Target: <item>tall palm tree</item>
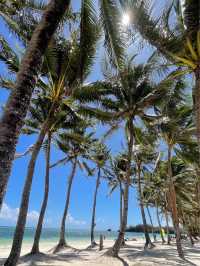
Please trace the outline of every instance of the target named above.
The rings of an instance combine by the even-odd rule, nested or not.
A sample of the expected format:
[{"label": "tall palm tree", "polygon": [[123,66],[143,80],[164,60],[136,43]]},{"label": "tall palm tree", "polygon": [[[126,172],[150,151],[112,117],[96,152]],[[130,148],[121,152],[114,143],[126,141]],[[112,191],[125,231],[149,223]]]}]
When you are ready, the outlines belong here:
[{"label": "tall palm tree", "polygon": [[120,223],[119,224],[119,228],[121,227],[122,223],[123,206],[124,196],[124,184],[123,184],[125,173],[124,169],[125,170],[124,166],[126,162],[127,158],[126,159],[126,154],[121,154],[121,153],[112,158],[111,158],[109,166],[110,166],[109,171],[107,174],[107,178],[109,182],[110,191],[109,194],[111,194],[118,188],[119,188],[120,196],[120,207],[119,218]]},{"label": "tall palm tree", "polygon": [[39,249],[39,243],[41,235],[44,218],[47,206],[49,193],[49,183],[50,167],[50,163],[51,145],[51,140],[52,136],[50,131],[48,134],[47,140],[46,155],[45,153],[46,161],[45,180],[45,183],[44,196],[40,212],[36,229],[34,238],[34,242],[31,250],[31,254],[36,254],[40,252]]},{"label": "tall palm tree", "polygon": [[[65,12],[69,7],[70,1],[59,0],[59,1],[52,0],[47,6],[43,14],[41,21],[36,28],[29,43],[28,47],[21,63],[14,88],[11,92],[2,117],[0,121],[0,172],[0,208],[1,208],[7,185],[15,152],[15,147],[29,107],[30,101],[42,63],[42,59],[46,49]],[[15,265],[17,262],[11,259],[6,261],[6,265]],[[42,139],[43,131],[39,140],[38,138],[38,147]],[[44,132],[47,126],[47,122],[44,126]],[[21,100],[23,95],[23,101]]]},{"label": "tall palm tree", "polygon": [[66,131],[58,136],[57,143],[60,150],[64,152],[67,156],[63,159],[54,164],[54,166],[65,163],[69,161],[72,163],[72,169],[67,183],[66,198],[63,214],[61,222],[60,232],[60,236],[58,244],[54,249],[54,254],[62,249],[69,247],[67,243],[65,234],[66,232],[65,228],[66,226],[66,221],[70,204],[71,192],[74,179],[76,171],[78,167],[82,170],[86,170],[87,174],[91,176],[93,172],[88,165],[86,161],[90,158],[90,151],[95,140],[92,138],[92,134],[86,134],[85,129],[86,131],[86,122],[82,120],[77,123],[74,128],[73,128],[68,132]]},{"label": "tall palm tree", "polygon": [[[31,189],[36,161],[44,140],[48,132],[54,127],[58,120],[60,120],[62,116],[62,120],[66,121],[68,115],[68,119],[71,119],[71,114],[67,113],[67,114],[60,111],[67,105],[63,104],[60,104],[60,97],[54,97],[51,91],[45,98],[44,95],[34,100],[38,109],[39,105],[39,101],[41,103],[41,107],[44,120],[41,120],[40,129],[36,142],[33,148],[30,160],[28,166],[27,175],[26,177],[22,195],[19,213],[11,250],[10,254],[6,262],[6,265],[13,265],[17,263],[18,258],[20,254],[21,248],[24,232],[28,210],[29,200]],[[57,112],[53,112],[53,110],[56,105]],[[53,94],[57,91],[53,90]],[[55,88],[59,89],[59,86]],[[36,114],[36,111],[33,113]]]},{"label": "tall palm tree", "polygon": [[[78,98],[82,98],[79,100],[83,103],[82,112],[90,117],[95,117],[105,122],[115,121],[115,124],[122,125],[127,134],[128,160],[126,184],[124,190],[124,209],[121,230],[119,233],[117,240],[110,252],[112,255],[117,256],[122,242],[124,238],[127,220],[128,206],[128,199],[131,170],[131,163],[133,154],[134,132],[134,126],[133,122],[138,118],[145,120],[152,119],[152,116],[146,115],[146,110],[155,104],[156,101],[160,100],[161,96],[165,94],[166,88],[170,83],[163,81],[158,84],[153,84],[150,80],[149,76],[153,66],[150,64],[134,66],[131,60],[125,63],[124,64],[124,68],[120,78],[116,77],[112,77],[101,84],[99,82],[93,83],[83,87],[82,90],[85,94],[85,98],[81,97],[81,89],[74,91],[74,95]],[[89,102],[92,95],[96,96],[92,99],[99,104],[100,108],[85,106],[84,102]],[[90,95],[87,100],[86,95]]]},{"label": "tall palm tree", "polygon": [[[161,230],[162,228],[159,214],[159,210],[160,208],[162,212],[162,207],[164,203],[165,205],[164,197],[167,184],[166,185],[166,180],[161,180],[160,175],[160,168],[157,166],[155,171],[154,172],[149,174],[147,171],[145,174],[145,179],[143,191],[144,197],[147,204],[150,204],[155,207],[156,211],[156,215],[159,228],[160,234],[162,241],[163,245],[165,242],[165,240]],[[159,174],[156,173],[159,172]],[[159,164],[160,166],[160,161]]]},{"label": "tall palm tree", "polygon": [[100,143],[97,143],[94,148],[94,149],[91,154],[91,158],[94,163],[96,164],[97,168],[97,175],[95,188],[93,201],[92,210],[92,214],[90,236],[91,243],[90,247],[92,248],[96,246],[97,245],[95,241],[94,232],[94,231],[96,224],[95,219],[96,221],[96,215],[97,197],[99,188],[101,180],[101,178],[106,171],[106,164],[109,158],[109,152],[107,148],[104,144]]},{"label": "tall palm tree", "polygon": [[[49,181],[50,161],[50,152],[51,140],[54,136],[57,131],[62,128],[62,130],[67,130],[68,128],[72,128],[77,127],[77,123],[81,124],[81,120],[74,111],[74,117],[72,120],[72,112],[70,115],[67,120],[68,115],[63,109],[62,112],[58,113],[57,114],[54,119],[54,122],[48,132],[46,152],[46,166],[45,185],[44,196],[39,216],[38,222],[35,233],[34,240],[31,252],[31,254],[35,254],[39,253],[39,243],[42,230],[43,222],[48,200],[49,188]],[[23,132],[27,133],[31,133],[31,131],[36,132],[41,122],[44,118],[42,117],[45,117],[45,104],[46,100],[45,98],[42,102],[40,99],[40,105],[37,98],[36,102],[37,104],[37,109],[36,106],[31,106],[30,111],[32,111],[32,119],[27,121],[26,122],[26,128],[23,129]],[[38,107],[41,106],[41,113],[39,113]],[[66,105],[64,105],[64,108],[66,108]]]},{"label": "tall palm tree", "polygon": [[152,131],[148,132],[147,130],[140,129],[142,128],[135,127],[135,132],[134,130],[135,138],[135,143],[133,153],[133,159],[135,163],[137,183],[138,187],[139,201],[142,219],[143,223],[145,238],[146,240],[144,248],[148,248],[149,247],[153,249],[154,245],[151,241],[148,231],[146,218],[145,211],[145,202],[143,190],[144,185],[141,183],[144,183],[144,175],[148,168],[155,160],[157,156],[155,155],[157,155],[154,151],[154,147],[156,139],[155,134],[156,133]]},{"label": "tall palm tree", "polygon": [[142,183],[141,177],[142,167],[142,163],[137,157],[137,170],[138,184],[139,200],[141,212],[143,223],[145,238],[146,240],[144,248],[148,248],[148,245],[151,249],[152,248],[154,247],[153,243],[152,243],[148,232],[147,225],[146,217],[145,212],[144,206],[143,193],[142,186],[141,181]]}]

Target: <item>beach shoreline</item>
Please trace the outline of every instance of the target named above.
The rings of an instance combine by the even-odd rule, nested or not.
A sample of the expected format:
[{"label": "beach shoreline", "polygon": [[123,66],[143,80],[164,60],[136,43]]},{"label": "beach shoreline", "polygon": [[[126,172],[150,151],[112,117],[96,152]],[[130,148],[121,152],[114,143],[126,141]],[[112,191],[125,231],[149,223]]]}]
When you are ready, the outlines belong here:
[{"label": "beach shoreline", "polygon": [[[200,242],[196,243],[193,248],[188,241],[184,241],[183,245],[187,261],[183,263],[183,261],[178,257],[176,249],[175,242],[173,242],[170,246],[165,244],[163,246],[160,241],[156,242],[156,248],[149,250],[143,250],[144,241],[141,239],[137,239],[137,241],[127,241],[125,247],[120,250],[120,259],[104,256],[103,256],[107,249],[113,245],[114,241],[112,240],[104,240],[104,249],[100,252],[97,247],[94,249],[86,249],[90,242],[77,241],[72,243],[75,249],[65,249],[57,254],[52,254],[52,249],[55,245],[55,243],[45,242],[43,241],[40,246],[42,254],[33,256],[23,256],[30,252],[31,247],[31,243],[24,243],[21,254],[19,265],[24,266],[45,266],[49,265],[56,266],[66,266],[70,265],[75,266],[118,266],[122,265],[131,266],[135,265],[140,266],[150,266],[169,265],[173,266],[182,265],[200,265]],[[3,265],[5,258],[9,255],[10,245],[6,246],[0,246],[0,265]]]}]

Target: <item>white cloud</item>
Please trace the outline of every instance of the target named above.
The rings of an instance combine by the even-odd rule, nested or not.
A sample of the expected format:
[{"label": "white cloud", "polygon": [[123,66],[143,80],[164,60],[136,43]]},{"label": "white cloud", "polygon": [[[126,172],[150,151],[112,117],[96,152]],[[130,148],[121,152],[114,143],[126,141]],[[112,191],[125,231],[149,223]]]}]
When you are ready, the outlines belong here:
[{"label": "white cloud", "polygon": [[86,225],[86,221],[80,220],[75,219],[70,213],[67,215],[67,222],[71,223],[69,224],[78,225]]},{"label": "white cloud", "polygon": [[39,213],[37,211],[33,210],[34,211],[30,211],[27,216],[28,221],[35,222],[37,222],[39,217]]},{"label": "white cloud", "polygon": [[[11,208],[8,204],[4,203],[1,210],[0,215],[0,219],[1,221],[12,222],[16,222],[19,212],[19,208]],[[30,223],[36,223],[39,217],[39,213],[37,211],[33,210],[29,212],[28,213],[27,218],[27,222]]]},{"label": "white cloud", "polygon": [[103,218],[99,218],[101,217],[97,218],[96,223],[105,223],[105,219]]},{"label": "white cloud", "polygon": [[[13,208],[8,205],[9,204],[4,203],[1,210],[0,215],[0,224],[16,225],[14,224],[16,223],[18,216],[19,212],[19,208]],[[35,226],[37,223],[39,216],[39,212],[35,210],[32,210],[28,212],[27,217],[27,225],[31,226]],[[79,220],[75,218],[69,213],[67,217],[67,222],[72,225],[79,226],[83,226],[87,224],[86,221],[82,220]],[[48,217],[47,216],[44,222],[45,226],[52,226],[52,224],[55,224],[55,221]]]}]

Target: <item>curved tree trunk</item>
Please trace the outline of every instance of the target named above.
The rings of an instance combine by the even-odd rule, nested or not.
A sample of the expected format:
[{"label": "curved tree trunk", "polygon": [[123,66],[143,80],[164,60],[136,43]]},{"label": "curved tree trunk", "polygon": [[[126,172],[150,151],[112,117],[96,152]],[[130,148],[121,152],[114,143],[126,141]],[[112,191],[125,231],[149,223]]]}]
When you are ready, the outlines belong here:
[{"label": "curved tree trunk", "polygon": [[45,183],[44,196],[42,206],[41,208],[37,226],[34,238],[34,242],[32,247],[31,254],[35,254],[39,253],[39,243],[42,230],[43,222],[46,210],[48,200],[49,190],[49,181],[50,163],[50,156],[51,138],[51,134],[49,131],[48,137],[48,141],[46,155],[46,168]]},{"label": "curved tree trunk", "polygon": [[175,188],[172,177],[171,158],[171,147],[168,147],[168,169],[169,183],[170,181],[169,188],[169,196],[168,200],[170,204],[172,215],[172,217],[174,228],[176,235],[176,243],[178,254],[180,258],[184,259],[184,255],[181,243],[181,235],[179,225],[179,221],[177,209],[176,197],[176,193]]},{"label": "curved tree trunk", "polygon": [[98,175],[97,177],[95,190],[94,197],[93,205],[92,214],[91,229],[90,235],[91,241],[91,247],[93,247],[97,245],[94,238],[94,229],[96,225],[95,223],[96,213],[96,208],[97,196],[98,190],[100,183],[100,179],[101,175],[100,168],[98,170]]},{"label": "curved tree trunk", "polygon": [[146,207],[149,218],[152,228],[152,235],[154,239],[154,242],[156,242],[156,235],[154,231],[154,228],[152,219],[148,205],[146,205]]},{"label": "curved tree trunk", "polygon": [[51,0],[43,14],[41,21],[36,28],[29,43],[28,47],[21,63],[19,71],[17,75],[16,84],[9,97],[2,117],[0,121],[0,208],[1,210],[3,199],[5,194],[13,160],[18,139],[29,106],[32,93],[36,83],[38,74],[42,64],[42,57],[44,54],[50,40],[57,28],[59,23],[70,3],[70,0]]},{"label": "curved tree trunk", "polygon": [[162,233],[162,229],[159,215],[159,211],[157,203],[156,204],[156,211],[158,224],[159,226],[160,234],[162,241],[163,245],[165,242],[165,240]]},{"label": "curved tree trunk", "polygon": [[137,162],[138,178],[138,189],[139,195],[140,207],[141,213],[143,224],[145,239],[146,240],[144,248],[145,249],[149,247],[152,248],[154,247],[153,243],[152,243],[148,232],[146,218],[145,213],[143,200],[143,196],[141,182],[141,163],[139,162]]},{"label": "curved tree trunk", "polygon": [[127,225],[128,208],[129,194],[129,189],[131,173],[131,168],[132,154],[134,138],[134,129],[132,119],[130,119],[129,122],[129,130],[130,136],[128,144],[128,165],[126,177],[124,183],[124,199],[122,221],[121,226],[117,239],[114,244],[113,247],[106,252],[106,255],[117,257],[118,257],[119,251],[124,239],[126,229]]},{"label": "curved tree trunk", "polygon": [[9,256],[4,265],[7,266],[15,266],[17,263],[18,259],[20,255],[23,237],[24,235],[25,226],[26,222],[30,195],[33,177],[35,168],[35,164],[40,150],[46,133],[48,129],[48,122],[46,121],[43,125],[43,126],[38,137],[37,141],[34,146],[30,161],[28,166],[28,170],[26,178],[21,201],[20,208],[14,235],[11,251]]},{"label": "curved tree trunk", "polygon": [[69,208],[70,201],[71,195],[71,191],[74,178],[76,172],[77,164],[77,158],[76,156],[73,163],[71,175],[69,176],[68,181],[66,197],[66,201],[63,214],[60,231],[60,236],[58,245],[56,247],[54,252],[58,252],[61,249],[65,247],[67,247],[67,245],[65,237],[65,226],[68,212]]}]

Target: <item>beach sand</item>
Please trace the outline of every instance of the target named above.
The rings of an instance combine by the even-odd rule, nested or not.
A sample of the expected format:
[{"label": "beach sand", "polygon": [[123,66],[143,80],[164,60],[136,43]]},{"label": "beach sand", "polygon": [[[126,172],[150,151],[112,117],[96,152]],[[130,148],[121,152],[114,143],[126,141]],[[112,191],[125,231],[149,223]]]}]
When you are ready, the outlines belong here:
[{"label": "beach sand", "polygon": [[[167,245],[163,245],[159,242],[156,243],[156,247],[153,249],[144,251],[143,248],[144,242],[140,239],[136,241],[127,241],[126,246],[121,249],[120,254],[120,259],[112,258],[104,255],[107,249],[113,245],[113,240],[104,240],[104,248],[101,252],[98,251],[98,247],[92,250],[86,249],[84,243],[77,243],[73,246],[77,249],[71,249],[69,248],[62,251],[57,254],[52,254],[52,251],[49,251],[53,248],[52,244],[46,243],[41,243],[41,252],[45,253],[35,256],[23,256],[30,251],[31,245],[29,244],[24,244],[22,249],[22,257],[21,257],[18,265],[23,266],[70,266],[153,266],[166,265],[170,266],[185,265],[200,265],[200,243],[195,243],[195,247],[191,247],[191,245],[186,241],[184,241],[183,245],[185,253],[186,261],[183,261],[178,258],[175,243],[173,243],[169,246]],[[0,247],[0,265],[3,265],[3,262],[9,253],[10,246],[6,246],[4,247]]]}]

